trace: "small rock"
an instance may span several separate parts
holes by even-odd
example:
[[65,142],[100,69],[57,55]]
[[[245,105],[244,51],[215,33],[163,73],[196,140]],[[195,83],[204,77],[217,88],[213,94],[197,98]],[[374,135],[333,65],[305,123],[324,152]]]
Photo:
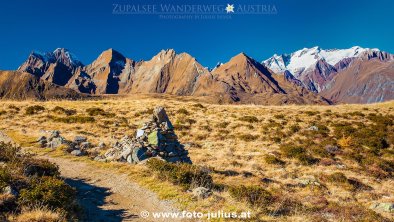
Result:
[[338,146],[330,145],[326,145],[325,148],[326,151],[331,154],[335,154],[339,152],[340,150]]
[[173,126],[170,121],[168,117],[164,108],[162,107],[156,107],[154,110],[154,118],[158,123],[162,123],[165,122],[167,130],[168,129],[173,129]]
[[41,148],[45,148],[47,145],[47,140],[45,139],[43,140],[38,141],[39,144]]
[[297,180],[298,184],[302,185],[303,186],[312,185],[319,186],[321,185],[318,181],[314,176],[304,176],[306,177],[298,178]]
[[313,131],[317,131],[320,129],[316,126],[312,126],[307,129]]
[[47,140],[46,136],[41,136],[35,141],[39,142],[42,141],[46,141]]
[[62,143],[63,145],[64,139],[61,137],[54,137],[56,138],[52,138],[52,139],[48,144],[47,142],[47,147],[54,149],[61,145]]
[[342,164],[336,164],[336,167],[339,169],[345,169],[346,167],[346,165]]
[[82,152],[79,150],[74,150],[69,154],[76,156],[82,156]]
[[126,162],[131,163],[133,163],[132,155],[131,154],[126,157]]
[[56,138],[60,136],[60,131],[56,130],[55,130],[53,131],[52,131],[50,136],[49,139],[49,140],[53,140],[51,139]]
[[126,160],[128,156],[131,156],[132,150],[132,148],[130,147],[124,150],[123,151],[121,154],[121,156],[124,157],[122,158]]
[[394,212],[394,203],[390,202],[386,202],[388,203],[376,203],[372,204],[370,208],[377,211],[392,213]]
[[65,141],[66,147],[66,151],[70,153],[72,151],[76,149],[79,149],[78,145],[77,145],[74,143],[69,141]]
[[80,144],[80,149],[89,149],[91,146],[92,145],[88,142],[83,142],[81,143]]
[[139,138],[143,136],[145,131],[142,129],[138,129],[136,133],[136,138]]
[[106,147],[106,144],[104,142],[100,142],[98,146],[101,150],[102,149]]
[[150,145],[157,146],[159,145],[159,135],[158,131],[154,131],[148,135],[148,141]]
[[77,144],[79,144],[87,141],[87,138],[84,136],[75,136],[73,142]]
[[100,156],[96,156],[94,159],[95,161],[102,162],[106,162],[106,159],[104,157]]
[[193,196],[199,199],[204,199],[212,195],[212,193],[208,188],[202,187],[198,187],[192,190],[192,192]]

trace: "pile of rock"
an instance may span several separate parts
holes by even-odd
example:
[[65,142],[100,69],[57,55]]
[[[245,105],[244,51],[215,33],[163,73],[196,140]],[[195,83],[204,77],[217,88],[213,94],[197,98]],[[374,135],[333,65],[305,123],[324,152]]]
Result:
[[142,128],[138,129],[134,136],[135,137],[124,136],[121,140],[116,142],[113,146],[113,148],[107,151],[103,157],[107,160],[112,160],[133,163],[138,163],[146,159],[153,157],[160,158],[169,162],[182,162],[191,163],[188,153],[182,144],[180,144],[174,131],[174,128],[167,115],[163,107],[156,107],[151,120],[144,124]]
[[[92,152],[90,151],[96,151],[93,149],[91,149],[92,146],[90,142],[87,141],[87,137],[83,136],[75,136],[75,138],[71,141],[67,140],[63,137],[61,136],[59,131],[55,130],[56,131],[49,131],[50,135],[48,137],[44,136],[40,136],[37,140],[37,141],[43,149],[44,148],[52,148],[54,149],[58,147],[63,144],[66,146],[66,151],[73,155],[78,156],[86,155],[87,154]],[[104,147],[105,145],[106,144],[100,143],[100,148]]]
[[51,148],[55,149],[56,148],[62,144],[63,144],[67,141],[61,135],[60,137],[60,132],[56,130],[50,132],[50,136],[48,138],[45,136],[43,136],[39,137],[37,141],[40,145],[43,148],[48,147],[46,148]]
[[76,156],[80,156],[85,155],[88,153],[88,149],[89,149],[92,147],[90,142],[88,142],[86,137],[82,136],[75,136],[74,140],[73,141],[68,143],[68,147],[67,151],[71,153],[72,155]]

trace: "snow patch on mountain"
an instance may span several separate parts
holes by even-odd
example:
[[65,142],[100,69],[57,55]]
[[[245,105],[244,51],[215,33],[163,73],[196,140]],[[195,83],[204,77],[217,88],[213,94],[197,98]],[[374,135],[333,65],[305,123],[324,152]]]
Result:
[[370,51],[370,52],[379,51],[379,49],[373,48],[375,49],[364,48],[357,46],[347,49],[331,49],[325,50],[317,46],[312,48],[304,48],[290,54],[274,55],[270,58],[262,62],[266,66],[275,72],[281,73],[287,70],[291,72],[296,78],[303,72],[308,69],[313,67],[319,60],[324,60],[329,64],[333,66],[342,60],[346,58],[352,58],[360,56],[363,52]]
[[79,61],[76,56],[71,53],[66,49],[62,48],[58,48],[53,51],[54,52],[49,52],[43,53],[39,51],[32,51],[31,56],[38,58],[44,62],[45,63],[53,63],[57,61],[59,61],[63,63],[67,63],[71,65],[72,67],[83,66],[82,62]]
[[[82,64],[78,58],[72,53],[67,50],[67,49],[62,48],[58,48],[54,50],[52,54],[55,58],[57,54],[58,55],[64,55],[64,56],[69,62],[71,64],[74,66],[81,66]],[[57,59],[59,59],[58,57]]]

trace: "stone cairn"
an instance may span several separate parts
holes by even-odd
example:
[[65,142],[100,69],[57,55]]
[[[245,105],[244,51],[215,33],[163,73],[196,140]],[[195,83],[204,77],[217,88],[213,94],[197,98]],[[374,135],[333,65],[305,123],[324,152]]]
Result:
[[174,128],[167,115],[163,107],[156,107],[151,120],[143,124],[142,128],[138,129],[133,138],[125,135],[121,140],[115,143],[112,149],[108,150],[104,155],[106,160],[112,160],[133,163],[138,163],[152,157],[158,158],[170,162],[179,162],[192,163],[188,156],[188,152],[181,143],[180,144],[174,131]]

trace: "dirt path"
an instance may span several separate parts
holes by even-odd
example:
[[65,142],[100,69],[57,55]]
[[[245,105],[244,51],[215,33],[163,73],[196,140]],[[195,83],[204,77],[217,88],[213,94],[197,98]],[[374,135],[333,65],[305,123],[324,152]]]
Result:
[[[167,201],[159,200],[156,194],[142,187],[130,180],[126,174],[122,174],[112,169],[100,169],[83,162],[74,161],[67,159],[44,156],[38,158],[44,158],[58,165],[62,176],[69,185],[76,188],[78,201],[82,206],[84,210],[84,218],[80,221],[99,222],[137,221],[177,221],[174,219],[154,219],[151,212],[177,212],[178,210],[173,207],[171,203]],[[0,141],[5,141],[9,142],[9,138],[5,134],[0,132]],[[141,212],[149,212],[150,214],[147,218],[141,217]]]
[[153,212],[174,212],[177,210],[172,207],[171,203],[167,201],[159,200],[154,193],[141,187],[128,179],[127,175],[118,173],[111,169],[98,169],[85,163],[73,161],[66,159],[49,157],[45,156],[45,158],[58,165],[62,176],[67,180],[65,181],[78,190],[78,198],[85,211],[86,217],[86,221],[101,221],[105,222],[112,221],[160,221],[157,219],[149,218],[143,218],[139,215],[142,211]]

